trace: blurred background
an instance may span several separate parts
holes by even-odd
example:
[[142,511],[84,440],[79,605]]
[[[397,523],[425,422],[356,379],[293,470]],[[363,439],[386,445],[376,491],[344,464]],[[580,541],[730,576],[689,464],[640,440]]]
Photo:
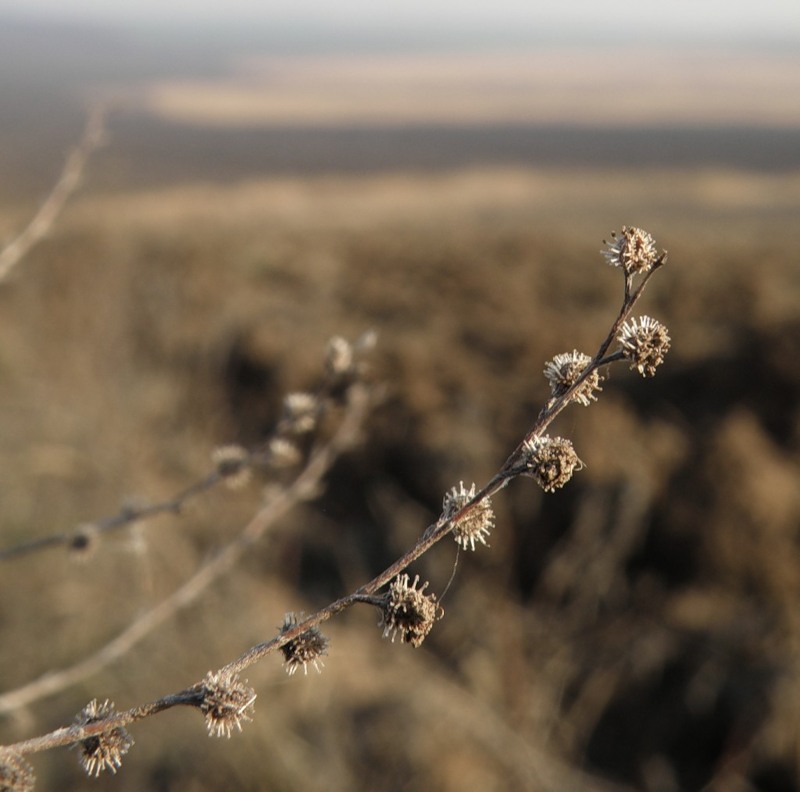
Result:
[[[615,368],[597,405],[566,410],[553,432],[571,438],[586,467],[564,490],[546,496],[525,480],[498,495],[491,546],[461,557],[443,603],[447,613],[419,650],[381,640],[373,611],[352,611],[325,627],[333,643],[323,673],[287,677],[277,660],[265,660],[246,674],[258,693],[255,721],[230,740],[209,740],[197,715],[173,710],[132,728],[136,744],[117,775],[90,781],[92,788],[122,790],[602,790],[800,790],[800,412],[800,261],[800,17],[795,3],[573,2],[562,7],[515,2],[340,3],[158,2],[0,1],[0,239],[4,245],[25,227],[54,183],[93,106],[107,106],[106,143],[89,161],[80,189],[46,237],[0,286],[0,547],[64,531],[138,503],[167,498],[208,472],[212,448],[227,441],[255,445],[279,418],[282,395],[318,384],[327,339],[378,331],[371,375],[387,389],[359,447],[338,461],[317,501],[297,508],[233,574],[105,672],[0,720],[0,743],[17,741],[64,725],[94,696],[125,709],[184,687],[276,632],[286,611],[313,611],[368,580],[402,553],[440,512],[442,495],[459,481],[485,483],[519,441],[548,395],[543,364],[560,351],[595,351],[616,316],[622,283],[599,253],[604,238],[625,224],[646,228],[670,255],[639,307],[668,326],[674,347],[654,380]],[[119,532],[79,559],[57,548],[3,564],[0,571],[1,693],[84,658],[173,591],[240,528],[260,502],[263,479],[241,493],[215,492],[184,510]],[[39,790],[88,788],[74,753],[33,755]],[[412,568],[441,596],[454,569],[455,546],[445,541]]]

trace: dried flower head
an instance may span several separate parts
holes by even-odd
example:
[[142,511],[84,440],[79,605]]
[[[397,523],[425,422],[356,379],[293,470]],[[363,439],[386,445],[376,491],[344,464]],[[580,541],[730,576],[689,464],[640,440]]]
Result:
[[318,400],[314,395],[303,392],[295,392],[287,395],[284,399],[284,424],[291,433],[301,434],[309,432],[315,428],[318,417]]
[[268,461],[269,465],[274,468],[282,468],[291,467],[299,463],[302,458],[302,454],[295,444],[283,438],[277,437],[269,440],[268,451],[269,452]]
[[601,251],[610,265],[617,267],[621,267],[628,276],[649,271],[658,259],[658,254],[654,241],[649,233],[639,228],[623,226],[621,234],[611,233],[611,241],[604,240],[605,249]]
[[[80,753],[80,762],[87,775],[98,777],[101,772],[107,769],[115,773],[121,766],[121,757],[129,751],[134,742],[124,727],[118,726],[100,734],[85,738],[76,744]],[[85,726],[103,720],[116,714],[113,703],[107,700],[101,704],[95,698],[75,717],[74,726]]]
[[[495,516],[488,496],[476,504],[473,508],[454,523],[452,532],[456,542],[465,550],[469,548],[474,551],[476,540],[487,546],[486,538],[494,526]],[[451,517],[467,504],[476,494],[475,484],[468,490],[464,487],[463,480],[457,488],[453,487],[444,497],[443,502],[442,518],[447,519]]]
[[635,318],[623,324],[617,339],[620,344],[622,353],[631,363],[631,369],[637,369],[642,376],[654,376],[657,366],[662,363],[666,354],[670,347],[670,339],[667,328],[656,320],[648,316],[643,316],[639,319]]
[[7,751],[0,751],[0,792],[32,792],[35,782],[35,778],[32,767],[18,754]]
[[355,367],[355,359],[353,347],[348,341],[338,335],[329,340],[326,351],[326,368],[330,374],[338,377],[342,377],[354,373]]
[[572,444],[567,438],[543,436],[524,442],[522,452],[522,461],[526,469],[525,474],[534,478],[545,491],[550,492],[565,485],[570,479],[575,469],[581,470],[583,464],[575,452]]
[[[84,523],[77,526],[69,538],[68,545],[68,549],[79,556],[88,557],[95,546],[99,531],[98,526],[92,523]],[[0,786],[0,792],[2,792],[2,786]]]
[[391,636],[392,642],[399,633],[400,640],[418,648],[432,628],[439,609],[436,594],[425,595],[424,590],[428,585],[427,581],[418,590],[419,575],[415,576],[413,583],[409,586],[409,574],[401,574],[391,583],[388,594],[383,604],[382,615],[383,637]]
[[251,721],[256,695],[253,689],[240,682],[237,674],[222,672],[209,672],[204,679],[202,685],[203,699],[200,707],[205,717],[209,736],[230,737],[233,727],[242,730],[242,720]]
[[218,473],[224,480],[227,486],[233,489],[239,489],[247,485],[251,479],[250,454],[246,449],[238,445],[225,445],[215,449],[212,454],[212,460]]
[[[327,653],[329,641],[315,625],[306,630],[280,647],[284,657],[284,663],[288,674],[293,675],[301,666],[307,675],[309,662],[320,674],[323,664],[321,657]],[[281,635],[299,624],[298,616],[293,613],[287,613],[280,629]]]
[[[574,349],[572,353],[563,353],[557,355],[545,365],[544,374],[550,384],[552,395],[556,397],[563,395],[580,377],[593,358]],[[586,406],[597,399],[597,393],[602,390],[600,383],[602,379],[599,370],[595,369],[587,377],[573,394],[572,400]]]

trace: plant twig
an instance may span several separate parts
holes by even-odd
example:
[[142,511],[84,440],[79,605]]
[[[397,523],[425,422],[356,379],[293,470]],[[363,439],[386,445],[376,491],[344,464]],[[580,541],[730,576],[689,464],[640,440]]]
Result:
[[[489,504],[491,497],[520,475],[534,478],[547,492],[564,485],[581,463],[568,440],[547,437],[545,430],[569,403],[591,404],[600,388],[602,368],[624,358],[644,376],[652,376],[669,348],[670,340],[665,327],[649,317],[628,320],[652,274],[666,262],[666,252],[658,256],[651,236],[638,228],[623,228],[621,237],[614,240],[604,254],[611,264],[624,270],[625,286],[622,307],[594,357],[575,352],[556,356],[544,369],[553,393],[521,441],[495,475],[480,490],[455,488],[445,496],[442,515],[423,532],[415,545],[384,570],[356,590],[303,619],[290,613],[276,636],[254,646],[192,686],[123,712],[112,712],[113,706],[90,703],[73,726],[59,729],[47,735],[0,748],[0,755],[19,755],[77,742],[84,748],[84,766],[90,773],[108,766],[115,770],[132,742],[124,734],[124,726],[177,705],[197,707],[204,713],[209,733],[220,735],[241,727],[241,720],[247,720],[256,694],[238,681],[238,673],[279,649],[289,670],[312,663],[328,648],[317,626],[354,604],[368,604],[381,609],[385,635],[401,633],[401,640],[418,647],[442,612],[435,594],[424,594],[427,582],[417,589],[418,575],[409,586],[409,576],[402,572],[451,532],[461,547],[474,549],[493,526],[494,515]],[[123,649],[139,638],[138,631],[155,624],[195,597],[197,591],[232,564],[251,543],[261,536],[270,523],[272,504],[261,509],[242,531],[239,537],[140,625],[133,625],[117,639]],[[307,467],[295,483],[295,498],[309,497],[343,440],[331,443],[311,457]],[[350,401],[366,398],[356,383],[349,390]],[[345,431],[347,419],[340,430],[348,443],[354,432]],[[620,350],[607,353],[616,340]],[[378,597],[377,592],[388,585],[388,592]],[[638,287],[634,288],[634,276],[640,277]]]

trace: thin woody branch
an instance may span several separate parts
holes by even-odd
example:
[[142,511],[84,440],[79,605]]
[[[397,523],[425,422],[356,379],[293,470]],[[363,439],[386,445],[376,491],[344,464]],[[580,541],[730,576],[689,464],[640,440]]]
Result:
[[[426,593],[427,585],[404,571],[450,532],[464,550],[481,545],[495,523],[489,500],[512,480],[522,476],[534,478],[546,492],[563,486],[582,465],[569,440],[549,437],[544,432],[569,403],[591,406],[600,390],[600,368],[625,360],[643,376],[652,376],[671,344],[665,327],[649,317],[629,319],[652,274],[666,262],[666,253],[658,254],[650,235],[638,228],[624,228],[603,253],[610,264],[623,270],[625,285],[623,303],[609,331],[593,358],[576,351],[557,356],[544,368],[553,393],[522,440],[495,475],[479,489],[462,484],[445,495],[441,516],[424,530],[412,548],[368,582],[304,619],[289,613],[276,636],[255,645],[189,688],[123,712],[113,712],[113,704],[92,702],[80,714],[77,723],[42,737],[0,747],[0,756],[21,755],[64,744],[80,744],[84,768],[92,775],[106,768],[115,772],[132,742],[123,727],[174,706],[194,706],[203,712],[210,735],[225,736],[251,717],[256,693],[238,680],[238,673],[280,649],[289,672],[317,664],[329,644],[319,631],[319,625],[355,604],[368,604],[381,610],[383,634],[418,647],[443,612],[435,594]],[[357,383],[348,390],[354,410],[348,413],[336,438],[313,455],[293,486],[295,499],[310,497],[335,456],[355,437],[368,398]],[[273,519],[266,506],[242,530],[238,538],[163,604],[164,618],[195,596],[197,591],[235,562],[246,547],[261,536]],[[160,613],[131,631],[148,629],[161,618]],[[620,348],[608,353],[615,341]]]

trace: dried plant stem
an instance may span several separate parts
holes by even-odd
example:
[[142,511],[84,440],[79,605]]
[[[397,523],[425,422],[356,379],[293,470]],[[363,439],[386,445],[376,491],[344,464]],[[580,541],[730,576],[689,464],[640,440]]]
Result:
[[99,105],[90,112],[80,141],[67,158],[60,177],[35,215],[26,228],[0,250],[0,282],[4,281],[12,270],[36,243],[48,234],[68,199],[77,189],[90,156],[103,142],[105,135],[105,110]]
[[[246,710],[251,706],[256,693],[235,685],[238,673],[279,649],[303,643],[321,623],[355,604],[377,605],[376,592],[399,579],[404,593],[428,601],[429,612],[437,612],[435,595],[422,595],[427,583],[416,589],[418,578],[409,586],[404,570],[458,526],[462,527],[489,499],[516,477],[534,474],[528,446],[545,438],[544,431],[572,400],[588,404],[598,380],[598,370],[631,354],[629,350],[607,354],[615,338],[625,347],[626,322],[652,276],[666,261],[666,253],[656,256],[651,237],[639,229],[623,229],[623,239],[617,240],[605,254],[612,265],[623,268],[625,281],[623,303],[611,329],[592,358],[578,353],[560,357],[577,366],[561,388],[561,381],[522,440],[496,474],[480,490],[462,488],[450,495],[450,506],[422,534],[414,546],[369,582],[302,620],[292,614],[274,638],[255,645],[229,663],[188,688],[126,711],[86,720],[43,736],[0,748],[20,755],[85,740],[181,704],[205,710],[210,733],[223,734],[240,725],[240,719],[249,719]],[[177,592],[132,625],[95,656],[61,673],[60,687],[48,681],[53,675],[48,675],[28,686],[0,698],[0,711],[12,709],[47,694],[93,672],[121,654],[176,611],[194,600],[207,586],[239,559],[247,547],[263,535],[268,526],[294,503],[314,495],[318,483],[338,453],[353,442],[369,401],[369,390],[357,382],[348,389],[348,411],[333,440],[313,454],[304,470],[288,490],[258,511],[237,538],[182,586]],[[665,329],[650,319],[637,325],[639,334],[661,332],[661,346],[651,350],[651,357],[632,358],[640,373],[650,375],[670,345]],[[213,686],[221,714],[209,713],[207,695]],[[538,480],[546,490],[564,484],[560,477]],[[634,275],[642,275],[634,289]],[[397,625],[387,625],[387,631],[397,630]],[[421,641],[428,632],[415,635]],[[307,655],[297,662],[310,662]],[[570,461],[569,476],[575,465]]]
[[[541,410],[533,426],[518,445],[495,478],[505,478],[505,482],[519,474],[514,468],[518,463],[523,446],[532,439],[541,435],[544,431],[571,401],[574,394],[593,372],[622,358],[622,354],[616,353],[606,357],[606,353],[643,293],[651,277],[667,260],[666,250],[656,260],[649,271],[644,274],[637,288],[633,290],[633,278],[629,275],[625,276],[623,301],[620,311],[609,332],[599,347],[597,352],[578,379],[561,396],[550,399]],[[500,489],[505,484],[501,484],[492,492],[478,492],[472,502],[465,507],[465,511],[487,496]]]
[[446,519],[441,518],[424,532],[415,546],[377,576],[354,592],[337,600],[293,627],[270,640],[251,648],[240,657],[224,667],[223,671],[236,672],[241,671],[300,635],[368,597],[383,587],[425,553],[452,530],[453,525],[506,486],[511,480],[525,472],[520,465],[520,455],[525,442],[541,435],[572,399],[573,395],[594,371],[618,359],[617,355],[605,356],[618,332],[638,301],[654,272],[666,262],[667,255],[663,253],[644,276],[636,289],[632,289],[632,277],[625,277],[625,294],[621,309],[608,334],[581,376],[561,395],[550,400],[540,412],[534,424],[500,470],[460,509]]
[[664,252],[644,276],[636,289],[632,289],[632,279],[627,275],[625,279],[625,293],[621,309],[608,334],[580,377],[561,396],[551,399],[540,412],[534,424],[500,470],[461,508],[447,518],[441,518],[425,530],[416,544],[399,559],[369,582],[350,594],[337,600],[269,641],[256,645],[220,670],[236,674],[314,627],[367,598],[386,585],[451,531],[455,523],[466,516],[484,501],[493,496],[525,471],[519,462],[522,449],[526,441],[541,435],[572,399],[573,395],[594,371],[620,358],[616,354],[606,357],[607,352],[621,327],[642,295],[650,277],[667,260]]

